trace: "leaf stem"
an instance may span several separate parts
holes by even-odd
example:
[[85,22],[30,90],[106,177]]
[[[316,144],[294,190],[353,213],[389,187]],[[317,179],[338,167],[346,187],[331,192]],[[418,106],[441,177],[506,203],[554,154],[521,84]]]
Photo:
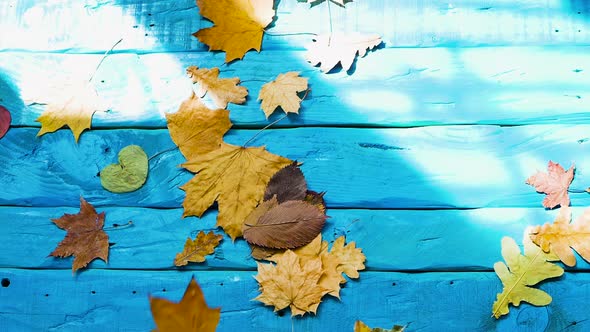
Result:
[[158,152],[152,156],[148,158],[148,161],[152,160],[153,158],[157,157],[157,156],[170,151],[178,150],[179,148],[180,147],[176,146],[171,148]]
[[281,33],[275,34],[267,32],[264,33],[270,36],[289,36],[306,35],[311,35],[315,36],[319,35],[317,33],[305,32],[287,33]]
[[330,6],[331,1],[329,0],[327,0],[327,4],[329,17],[329,21],[330,35],[328,39],[328,46],[330,46],[331,42],[331,40],[333,32],[332,14],[331,9],[331,4]]
[[112,52],[115,47],[120,43],[122,42],[123,38],[122,38],[114,44],[108,51],[107,50],[98,64],[96,68],[89,79],[88,82],[91,82],[95,75],[98,70],[110,52]]

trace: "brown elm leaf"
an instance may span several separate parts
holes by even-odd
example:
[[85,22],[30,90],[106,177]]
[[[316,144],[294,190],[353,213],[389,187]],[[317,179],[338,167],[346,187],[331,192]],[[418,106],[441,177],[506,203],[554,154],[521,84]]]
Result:
[[9,111],[4,107],[0,105],[0,138],[1,138],[5,135],[8,130],[10,126],[11,120],[11,115]]
[[574,223],[570,223],[571,217],[571,211],[569,206],[561,207],[558,215],[553,224],[547,223],[541,226],[535,226],[529,232],[531,240],[545,252],[555,254],[566,265],[570,267],[576,265],[576,260],[575,256],[570,248],[574,249],[583,258],[587,261],[590,261],[590,210],[586,210],[582,215],[578,217]]
[[266,304],[274,306],[276,311],[283,309],[290,305],[292,316],[303,315],[307,312],[315,313],[326,290],[318,283],[322,274],[322,263],[320,258],[313,259],[305,263],[301,263],[299,257],[289,249],[277,260],[276,265],[258,263],[258,273],[255,277],[259,284],[260,295],[254,299]]
[[542,172],[538,172],[527,179],[526,183],[535,187],[536,191],[547,194],[542,204],[547,208],[553,208],[559,205],[564,206],[569,206],[570,202],[568,190],[574,176],[575,166],[571,166],[568,171],[565,171],[563,167],[549,160],[547,173]]
[[261,216],[256,223],[244,223],[243,234],[244,238],[249,242],[259,246],[282,249],[287,248],[296,248],[304,245],[310,242],[320,233],[326,218],[325,214],[317,207],[302,201],[287,201],[271,209]]
[[181,301],[177,303],[161,298],[150,297],[150,306],[153,318],[157,328],[154,332],[178,332],[182,331],[201,332],[215,332],[220,319],[220,312],[221,308],[212,308],[208,307],[201,289],[193,277],[186,289]]
[[214,68],[210,69],[206,68],[199,68],[195,66],[191,66],[187,68],[187,73],[194,83],[198,85],[197,95],[202,98],[208,93],[216,105],[216,107],[226,109],[228,103],[241,104],[245,103],[248,90],[244,87],[236,85],[240,83],[240,79],[236,77],[232,78],[219,78],[219,68]]
[[335,240],[333,245],[331,249],[331,254],[335,255],[339,259],[340,263],[337,268],[339,272],[345,273],[348,277],[353,278],[358,278],[359,276],[358,270],[364,270],[365,268],[364,261],[365,263],[366,258],[361,249],[355,247],[355,242],[351,242],[345,246],[345,236],[341,236]]
[[177,254],[174,260],[174,266],[183,266],[188,264],[188,262],[195,262],[197,263],[205,261],[205,256],[213,254],[215,249],[222,240],[223,236],[215,234],[211,230],[208,234],[201,230],[194,240],[187,238],[183,251]]
[[264,196],[264,201],[269,200],[272,196],[277,196],[278,203],[282,203],[289,200],[304,200],[306,196],[307,184],[304,176],[296,161],[291,164],[283,168],[272,176],[266,188]]
[[279,74],[275,80],[263,85],[259,93],[258,100],[262,101],[261,107],[264,112],[267,119],[279,106],[286,114],[290,113],[294,113],[298,114],[302,98],[299,97],[297,93],[307,90],[308,86],[308,79],[299,76],[299,72],[288,72],[283,74]]
[[88,203],[81,197],[80,200],[81,205],[79,214],[64,214],[61,218],[51,220],[59,227],[67,231],[66,237],[60,242],[55,250],[49,255],[56,257],[68,257],[74,255],[74,259],[72,267],[73,272],[84,267],[96,257],[108,262],[109,245],[108,236],[103,230],[105,216],[104,212],[98,214],[92,205]]

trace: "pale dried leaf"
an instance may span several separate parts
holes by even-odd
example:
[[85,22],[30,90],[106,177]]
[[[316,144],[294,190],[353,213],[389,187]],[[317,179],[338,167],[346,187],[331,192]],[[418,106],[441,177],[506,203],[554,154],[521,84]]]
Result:
[[549,160],[547,173],[542,172],[538,172],[527,179],[526,183],[535,187],[536,191],[547,194],[543,201],[543,206],[549,208],[553,208],[559,205],[562,206],[569,206],[570,202],[568,190],[574,176],[575,166],[572,165],[568,171],[565,171],[563,167]]
[[214,68],[210,69],[206,68],[199,68],[195,66],[191,66],[187,68],[187,74],[198,87],[197,95],[201,98],[208,94],[214,102],[216,107],[224,109],[227,108],[227,103],[242,104],[245,102],[249,91],[244,87],[236,85],[240,83],[240,79],[236,77],[232,78],[219,78],[219,68]]
[[319,35],[314,38],[314,42],[308,46],[308,51],[306,55],[307,61],[314,66],[319,64],[322,71],[327,72],[334,68],[339,62],[344,70],[348,72],[357,56],[362,57],[366,55],[368,50],[371,50],[380,44],[382,40],[380,36],[375,34],[346,33],[334,33],[336,34]]
[[364,270],[365,267],[364,262],[366,258],[361,249],[355,247],[355,243],[354,241],[345,246],[345,237],[341,236],[335,240],[331,250],[331,254],[335,255],[339,259],[340,263],[337,268],[339,272],[345,273],[348,277],[353,278],[358,278],[359,276],[358,270]]

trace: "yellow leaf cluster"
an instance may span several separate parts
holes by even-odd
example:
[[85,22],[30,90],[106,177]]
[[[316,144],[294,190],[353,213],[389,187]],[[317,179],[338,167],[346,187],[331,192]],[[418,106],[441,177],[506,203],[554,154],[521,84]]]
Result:
[[218,246],[223,237],[212,232],[207,233],[200,231],[194,240],[187,238],[183,251],[177,254],[174,261],[174,266],[183,266],[188,264],[188,262],[195,262],[197,263],[205,261],[205,256],[212,254],[217,246]]
[[[259,281],[261,294],[256,299],[266,304],[275,306],[275,311],[291,305],[292,315],[303,315],[306,311],[315,313],[322,297],[327,294],[339,298],[340,285],[347,281],[342,275],[343,270],[346,274],[358,279],[358,270],[364,269],[365,257],[360,249],[356,248],[353,241],[344,247],[344,237],[337,238],[331,252],[328,249],[328,241],[322,241],[321,233],[311,243],[296,249],[274,254],[268,260],[276,263],[276,266],[258,263],[258,274],[255,278]],[[300,300],[295,305],[296,298],[289,291],[301,283],[301,279],[309,279],[310,277],[315,281],[308,286],[315,288],[304,290],[315,295],[305,298],[309,300],[304,306]],[[290,268],[290,275],[284,272],[288,265],[295,265],[300,268]],[[313,270],[308,269],[313,265]],[[316,296],[319,292],[320,297]]]
[[371,328],[361,321],[359,320],[355,322],[354,331],[355,332],[402,332],[406,329],[402,326],[396,325],[390,330],[388,330],[380,328]]

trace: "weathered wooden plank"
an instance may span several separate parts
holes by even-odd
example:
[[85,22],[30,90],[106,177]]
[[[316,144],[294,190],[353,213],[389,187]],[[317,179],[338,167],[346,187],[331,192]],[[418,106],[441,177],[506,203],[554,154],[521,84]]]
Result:
[[[396,1],[366,0],[347,4],[346,8],[331,6],[333,29],[340,31],[360,31],[381,33],[387,46],[406,47],[506,45],[585,45],[590,41],[588,16],[590,9],[585,0],[561,1],[540,1],[527,0],[511,1],[459,0],[451,2],[410,0]],[[19,0],[15,1],[3,1],[0,5],[0,14],[3,18],[0,28],[4,33],[0,42],[0,50],[28,50],[41,51],[94,52],[107,50],[117,40],[124,37],[124,42],[119,46],[119,50],[139,50],[144,52],[201,50],[205,47],[190,34],[211,24],[200,17],[194,0],[167,1],[163,0],[96,0],[80,1]],[[311,35],[296,35],[303,33],[324,33],[330,30],[328,7],[324,4],[310,10],[308,5],[290,1],[280,1],[277,14],[278,19],[264,39],[263,49],[300,47],[310,41]]]
[[[586,123],[590,121],[588,97],[590,89],[590,47],[547,48],[537,47],[491,48],[467,49],[389,49],[379,50],[358,61],[354,75],[340,73],[324,75],[304,61],[303,51],[265,51],[248,60],[222,67],[222,77],[241,77],[251,96],[245,105],[230,105],[232,122],[237,126],[260,127],[268,124],[257,100],[260,87],[283,72],[298,71],[310,79],[311,91],[300,113],[280,122],[277,126],[326,125],[367,126],[408,126],[450,124],[499,124],[503,125],[553,123],[557,119],[562,123]],[[184,69],[191,65],[206,67],[220,66],[223,62],[223,54],[201,53],[167,53],[146,55],[120,54],[109,56],[94,77],[98,91],[110,108],[110,112],[97,112],[93,119],[93,127],[165,127],[165,114],[176,111],[181,102],[190,94],[191,85]],[[25,106],[24,100],[45,101],[63,90],[59,79],[64,77],[88,79],[103,55],[39,54],[0,52],[0,102],[12,111],[14,126],[40,126],[35,120],[46,107],[39,105]]]
[[[362,249],[367,258],[366,268],[373,271],[464,271],[491,270],[495,262],[502,259],[500,241],[503,236],[511,236],[520,243],[527,225],[542,224],[553,220],[558,212],[537,208],[492,208],[471,210],[328,210],[329,218],[323,232],[323,239],[332,242],[336,237],[344,236]],[[93,269],[142,269],[149,270],[172,269],[174,256],[182,250],[186,237],[195,237],[199,230],[209,231],[215,229],[216,213],[208,213],[200,220],[193,217],[182,220],[182,209],[161,210],[129,207],[113,208],[106,207],[97,209],[106,213],[106,228],[111,243],[109,263],[96,260],[88,266]],[[3,254],[0,258],[0,267],[46,269],[71,269],[71,259],[56,259],[47,256],[64,237],[65,232],[57,228],[50,220],[66,213],[77,213],[79,208],[20,208],[0,207],[0,241],[3,245]],[[255,270],[256,264],[245,241],[240,240],[233,243],[226,235],[214,255],[208,256],[205,264],[191,264],[179,270]],[[587,270],[590,266],[580,258],[575,270]],[[133,227],[113,227],[113,224],[126,224],[128,220],[133,220]],[[574,216],[581,215],[583,208],[575,208]]]
[[[443,126],[397,129],[302,128],[268,130],[254,141],[253,145],[266,145],[269,151],[303,163],[302,169],[312,190],[328,192],[325,197],[329,207],[354,208],[408,208],[541,207],[542,196],[524,181],[538,170],[546,170],[548,160],[562,163],[566,168],[575,162],[578,171],[571,188],[578,193],[571,193],[573,206],[586,206],[590,198],[583,190],[590,184],[589,174],[590,164],[588,139],[590,125],[541,125],[512,127],[480,126]],[[97,205],[156,207],[180,207],[185,193],[178,188],[192,177],[191,173],[178,167],[184,160],[171,141],[167,130],[97,130],[84,133],[76,145],[70,131],[62,130],[36,138],[37,130],[32,128],[12,128],[0,142],[0,205],[37,206],[78,206],[80,194]],[[133,193],[115,194],[105,191],[100,184],[98,173],[105,166],[116,161],[118,150],[130,144],[141,145],[150,157],[150,172],[146,185]],[[245,142],[255,134],[255,130],[232,130],[226,137],[228,142],[238,144]]]
[[178,302],[193,274],[201,285],[209,306],[222,308],[218,331],[351,331],[355,320],[361,319],[373,326],[391,326],[395,323],[405,325],[415,331],[440,331],[442,325],[445,330],[466,331],[562,331],[587,331],[589,314],[585,306],[578,304],[587,302],[590,289],[590,275],[567,273],[556,281],[544,284],[540,287],[553,295],[553,302],[547,307],[535,307],[524,304],[514,310],[505,318],[497,321],[491,317],[491,306],[502,285],[493,273],[434,273],[412,274],[368,272],[361,274],[360,281],[347,283],[341,292],[341,302],[330,298],[321,303],[316,316],[291,319],[289,311],[276,313],[270,308],[251,300],[259,294],[252,272],[229,271],[217,272],[120,271],[86,271],[72,278],[71,271],[0,269],[0,277],[10,279],[10,285],[0,289],[0,327],[4,331],[70,331],[74,330],[145,331],[154,328],[149,308],[148,295],[168,298]]

